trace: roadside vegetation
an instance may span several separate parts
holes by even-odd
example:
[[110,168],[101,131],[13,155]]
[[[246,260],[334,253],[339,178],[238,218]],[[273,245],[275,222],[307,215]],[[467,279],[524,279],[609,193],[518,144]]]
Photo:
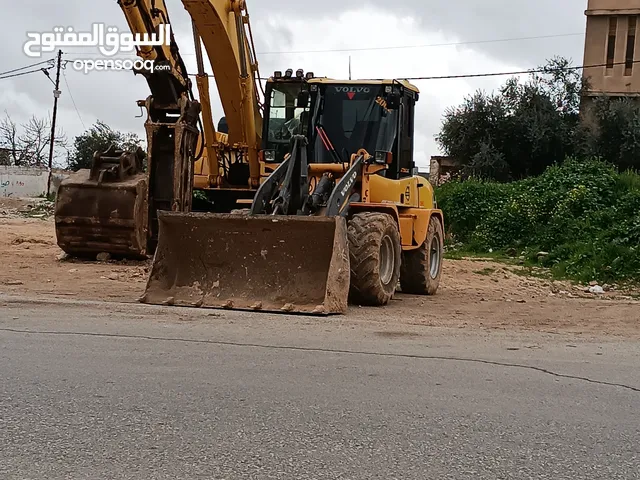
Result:
[[640,282],[640,176],[636,173],[640,168],[640,102],[630,99],[601,97],[591,102],[588,109],[580,103],[588,84],[566,59],[556,58],[524,80],[513,78],[495,93],[478,92],[445,113],[442,129],[437,139],[443,150],[460,164],[460,172],[437,187],[437,201],[444,211],[448,233],[450,257],[468,254],[507,258],[530,267],[546,267],[554,278],[567,278],[583,282]]
[[502,183],[474,178],[447,182],[437,189],[437,200],[445,215],[451,247],[459,252],[484,255],[488,252],[499,256],[520,258],[527,264],[549,268],[555,278],[569,278],[583,282],[595,280],[602,282],[640,281],[640,175],[630,172],[618,173],[615,167],[600,160],[581,160],[571,159],[558,166],[549,167],[542,175],[515,182]]

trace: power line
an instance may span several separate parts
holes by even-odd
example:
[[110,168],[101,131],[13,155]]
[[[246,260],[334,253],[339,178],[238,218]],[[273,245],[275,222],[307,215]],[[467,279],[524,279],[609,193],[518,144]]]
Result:
[[3,75],[9,74],[23,70],[30,68],[32,68],[46,63],[50,63],[52,67],[54,62],[53,58],[48,60],[36,63],[31,65],[18,68],[0,73],[0,77],[5,76]]
[[[517,71],[483,73],[471,74],[436,76],[402,77],[398,76],[396,78],[410,81],[427,80],[450,79],[479,78],[484,77],[507,76],[520,75],[536,73],[549,73],[565,71],[585,70],[593,68],[612,67],[618,65],[623,65],[640,63],[640,60],[635,60],[632,62],[619,62],[578,66],[564,67],[543,67]],[[379,81],[384,80],[381,78],[358,79],[364,81]],[[208,77],[215,78],[213,74],[207,74]],[[260,80],[266,81],[269,78],[260,78]],[[195,74],[188,75],[195,77]]]
[[62,72],[64,81],[68,92],[79,119],[85,130],[87,130],[87,129],[83,121],[75,101],[70,89],[64,68],[63,68]]
[[[518,71],[486,73],[470,74],[459,75],[437,76],[407,77],[397,77],[410,81],[427,80],[450,79],[478,78],[483,77],[508,76],[538,73],[549,73],[565,71],[585,70],[593,68],[612,67],[618,65],[623,65],[640,63],[640,60],[635,60],[631,62],[619,62],[599,64],[588,65],[568,67],[544,67]],[[373,80],[382,80],[380,79],[370,79]]]
[[25,72],[15,73],[10,75],[0,76],[0,80],[16,77],[25,75],[33,73],[42,72],[42,71],[51,69],[54,66],[51,66],[47,68],[42,68]]
[[[298,54],[323,53],[331,53],[369,51],[395,50],[438,47],[459,46],[479,44],[499,43],[519,41],[545,39],[579,36],[584,36],[584,33],[567,33],[565,34],[559,34],[508,38],[458,42],[427,44],[421,44],[394,46],[370,47],[361,47],[334,49],[312,50],[276,51],[257,52],[256,55],[275,55]],[[75,52],[74,55],[95,55],[91,52]],[[189,53],[181,52],[181,56],[194,56],[196,53]]]
[[337,49],[315,50],[283,51],[259,52],[256,55],[298,54],[317,53],[334,53],[345,52],[368,51],[407,49],[437,47],[458,46],[478,44],[498,43],[505,42],[540,39],[555,38],[574,36],[584,36],[584,33],[566,33],[568,34],[545,35],[540,36],[520,37],[501,39],[484,40],[460,42],[410,45],[396,46],[374,47],[350,48]]

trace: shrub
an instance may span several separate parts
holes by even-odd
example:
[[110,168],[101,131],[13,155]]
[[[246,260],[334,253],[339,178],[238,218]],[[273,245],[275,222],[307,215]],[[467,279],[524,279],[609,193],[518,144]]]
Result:
[[466,249],[479,252],[491,249],[524,251],[530,260],[537,260],[537,253],[542,250],[550,254],[540,261],[559,276],[568,277],[583,281],[597,279],[601,281],[640,280],[640,176],[634,172],[617,173],[614,167],[602,161],[568,159],[560,166],[549,167],[542,175],[517,182],[502,184],[473,180],[449,183],[437,189],[438,204],[443,210],[448,231],[457,242],[462,242]]

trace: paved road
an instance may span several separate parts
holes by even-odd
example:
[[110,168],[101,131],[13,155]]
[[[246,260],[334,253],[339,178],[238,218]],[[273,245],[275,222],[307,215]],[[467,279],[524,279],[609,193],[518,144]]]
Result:
[[399,327],[390,323],[266,316],[101,304],[23,302],[0,296],[0,478],[5,479],[335,479],[640,479],[640,347],[636,344],[538,335],[449,331],[427,328]]

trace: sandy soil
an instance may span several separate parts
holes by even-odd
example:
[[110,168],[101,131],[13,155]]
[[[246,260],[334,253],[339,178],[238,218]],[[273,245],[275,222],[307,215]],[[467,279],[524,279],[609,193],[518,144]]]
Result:
[[[535,330],[543,332],[594,335],[610,335],[640,338],[640,304],[633,292],[609,292],[603,295],[585,293],[585,287],[573,285],[568,282],[553,282],[536,278],[528,278],[517,272],[518,268],[490,261],[458,260],[445,262],[443,280],[438,294],[433,297],[417,297],[399,294],[388,307],[381,309],[351,307],[347,319],[462,328]],[[88,300],[135,302],[144,290],[150,262],[90,262],[61,258],[62,251],[56,245],[52,218],[37,209],[36,218],[25,218],[25,202],[0,200],[0,293],[44,297],[52,296]]]

